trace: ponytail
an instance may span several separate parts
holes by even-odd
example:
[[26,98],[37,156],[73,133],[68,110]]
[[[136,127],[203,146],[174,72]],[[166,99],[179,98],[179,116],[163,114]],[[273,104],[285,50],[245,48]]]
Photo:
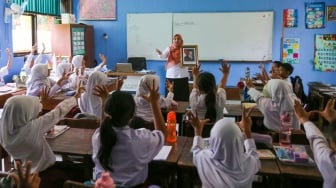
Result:
[[215,79],[213,75],[214,74],[212,74],[208,72],[204,72],[200,74],[197,79],[197,83],[199,90],[207,94],[205,98],[206,112],[205,117],[206,119],[210,119],[213,124],[216,120],[216,114],[217,116],[216,109],[216,93],[215,95],[216,87]]
[[110,159],[111,153],[114,146],[116,142],[117,138],[116,132],[114,130],[111,125],[113,123],[112,122],[111,118],[106,117],[103,121],[100,128],[100,144],[101,144],[100,148],[98,152],[98,157],[100,162],[102,166],[105,170],[111,170],[109,171],[113,172],[113,169],[109,166],[111,165],[108,165],[112,163],[112,159]]

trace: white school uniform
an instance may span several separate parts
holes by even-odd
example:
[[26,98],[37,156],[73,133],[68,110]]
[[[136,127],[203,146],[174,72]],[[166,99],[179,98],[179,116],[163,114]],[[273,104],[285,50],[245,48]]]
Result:
[[318,168],[322,175],[324,181],[323,186],[323,188],[335,188],[336,186],[336,153],[331,149],[327,140],[321,132],[312,122],[308,121],[306,122],[305,122],[303,127],[304,127],[306,134],[306,136],[309,142],[312,149],[314,155],[314,159]]
[[[189,99],[190,106],[194,114],[196,114],[196,110],[197,110],[199,119],[205,119],[206,109],[205,98],[207,94],[200,94],[200,92],[198,89],[194,88],[193,88],[190,94]],[[216,95],[216,121],[222,118],[223,118],[223,111],[226,101],[226,94],[225,89],[221,88],[218,88]]]
[[[223,118],[215,123],[214,127],[211,130],[209,144],[209,149],[204,149],[202,137],[198,136],[195,136],[192,148],[193,154],[193,162],[197,168],[198,173],[202,182],[202,188],[209,188],[228,187],[233,188],[245,188],[252,187],[254,176],[259,170],[261,167],[255,143],[253,139],[246,139],[244,142],[243,134],[239,128],[231,119]],[[244,150],[244,143],[245,145],[245,153]]]
[[4,77],[8,75],[9,74],[9,70],[8,70],[7,66],[5,66],[1,68],[0,71],[0,86],[6,85],[5,84]]
[[7,100],[4,106],[2,116],[0,123],[0,143],[9,154],[15,159],[22,160],[24,167],[28,160],[32,160],[32,173],[44,171],[55,163],[56,158],[45,138],[44,135],[47,132],[70,111],[73,107],[77,105],[76,101],[74,97],[65,100],[56,106],[55,109],[44,115],[38,116],[39,112],[43,109],[38,97],[32,96],[22,96],[13,96]]

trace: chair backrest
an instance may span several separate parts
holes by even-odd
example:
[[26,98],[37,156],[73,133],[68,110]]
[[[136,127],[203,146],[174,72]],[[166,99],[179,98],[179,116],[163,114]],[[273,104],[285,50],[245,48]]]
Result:
[[[167,78],[170,82],[174,82],[174,86],[173,90],[174,94],[174,100],[177,101],[189,101],[189,88],[188,77],[184,77],[186,78]],[[168,92],[167,88],[166,91],[165,95],[167,96]]]
[[133,71],[140,71],[144,69],[146,70],[147,68],[146,62],[146,58],[144,57],[129,57],[128,60],[128,62],[132,64],[132,67]]
[[96,129],[100,126],[100,122],[99,120],[83,118],[81,119],[70,118],[66,118],[64,119],[63,119],[56,124],[61,125],[66,125],[72,128],[77,128],[92,129]]
[[293,91],[297,97],[301,100],[302,103],[306,103],[307,101],[307,97],[305,93],[304,94],[304,90],[302,80],[300,76],[296,76],[294,77],[290,77],[291,79],[292,84],[293,88]]
[[241,90],[237,87],[227,87],[225,88],[227,100],[241,100]]

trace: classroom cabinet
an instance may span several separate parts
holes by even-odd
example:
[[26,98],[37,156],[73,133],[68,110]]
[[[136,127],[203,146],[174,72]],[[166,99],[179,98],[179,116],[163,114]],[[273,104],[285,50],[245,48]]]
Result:
[[87,55],[86,67],[95,67],[94,48],[94,30],[93,26],[82,24],[53,24],[51,31],[51,43],[52,51],[56,56],[69,57],[70,62],[72,57],[75,55]]

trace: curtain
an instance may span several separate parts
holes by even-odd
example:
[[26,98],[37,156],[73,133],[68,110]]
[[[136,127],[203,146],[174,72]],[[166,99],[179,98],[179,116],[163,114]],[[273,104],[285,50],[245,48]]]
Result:
[[[60,1],[62,0],[27,0],[28,2],[27,6],[25,8],[25,12],[30,13],[42,14],[47,15],[59,16],[61,15],[60,8]],[[12,3],[16,3],[17,4],[22,5],[25,0],[12,0]]]

